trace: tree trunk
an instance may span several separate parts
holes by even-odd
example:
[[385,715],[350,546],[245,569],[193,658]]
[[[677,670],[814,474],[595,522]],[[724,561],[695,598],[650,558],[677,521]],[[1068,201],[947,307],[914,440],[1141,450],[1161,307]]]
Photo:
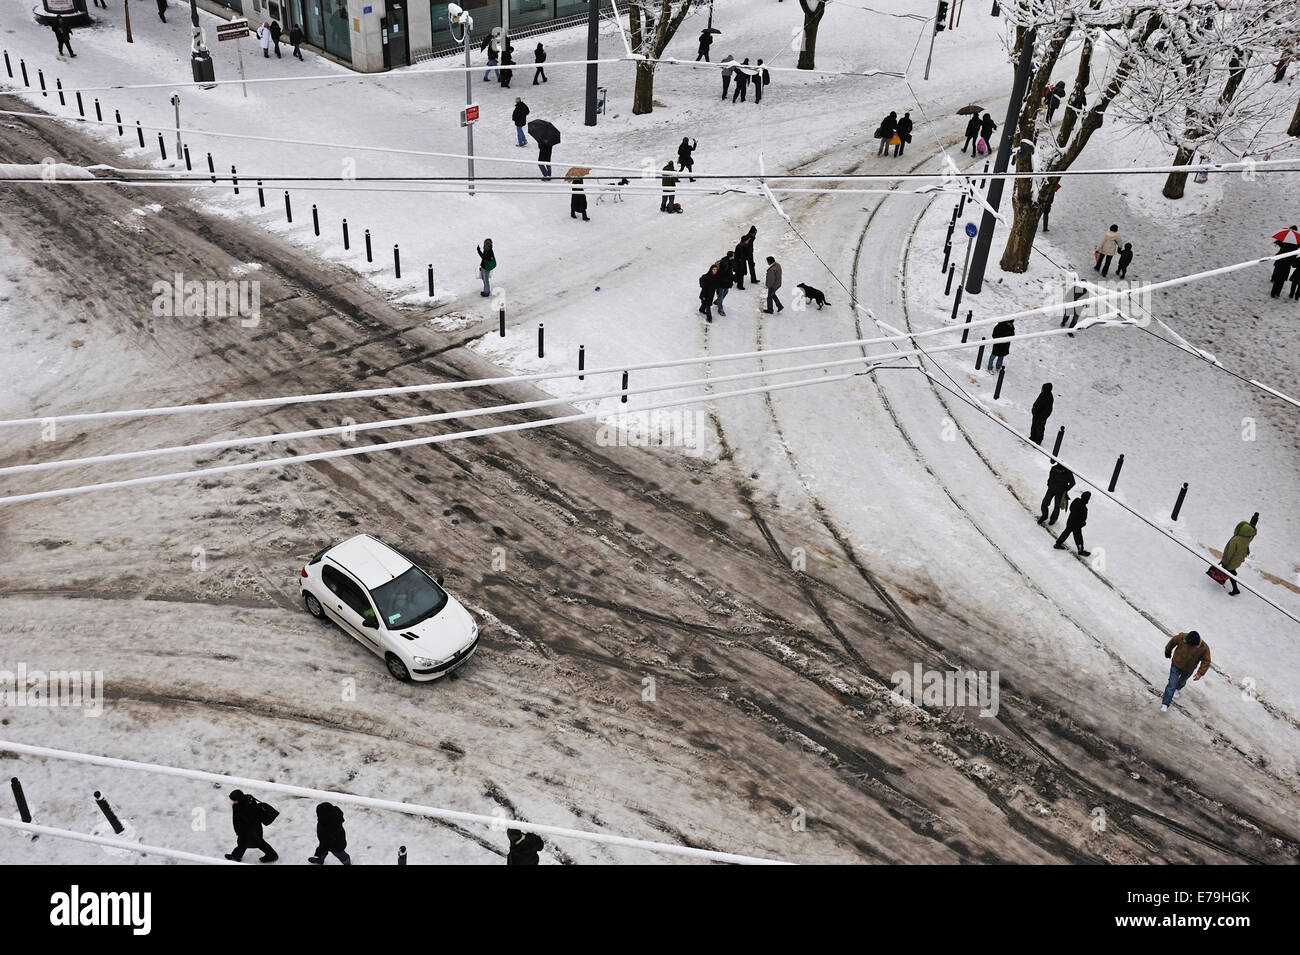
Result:
[[808,0],[800,0],[804,15],[804,20],[800,51],[797,63],[797,68],[803,70],[815,70],[815,50],[818,30],[820,22],[824,14],[825,6],[824,0],[817,0],[815,8],[811,8],[808,4]]
[[1041,214],[1041,207],[1034,202],[1025,203],[1012,199],[1013,219],[1000,264],[1001,269],[1006,272],[1023,273],[1027,271]]
[[[1173,200],[1181,199],[1184,195],[1186,182],[1189,173],[1185,171],[1178,171],[1169,173],[1161,194],[1166,198]],[[1188,166],[1194,158],[1194,152],[1179,146],[1173,165]]]
[[636,66],[634,91],[633,114],[637,115],[649,113],[653,111],[654,85],[654,63],[637,62]]
[[1297,108],[1294,114],[1287,131],[1289,135],[1293,136],[1300,137],[1300,103],[1298,103]]

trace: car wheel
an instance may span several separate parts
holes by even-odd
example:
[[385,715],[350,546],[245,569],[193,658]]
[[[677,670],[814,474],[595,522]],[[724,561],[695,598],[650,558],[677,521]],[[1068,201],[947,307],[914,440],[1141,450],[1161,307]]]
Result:
[[411,679],[407,668],[403,663],[395,654],[389,653],[385,658],[387,668],[390,674],[396,679],[403,682],[407,682]]
[[304,594],[304,603],[308,612],[315,618],[322,619],[325,617],[325,613],[317,598],[312,594],[308,592]]

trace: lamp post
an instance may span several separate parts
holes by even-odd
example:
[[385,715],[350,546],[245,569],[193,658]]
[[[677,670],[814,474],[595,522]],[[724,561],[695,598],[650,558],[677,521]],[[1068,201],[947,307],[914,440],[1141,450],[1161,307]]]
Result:
[[589,8],[587,43],[586,93],[585,126],[597,126],[597,103],[598,67],[595,61],[598,57],[599,18],[600,0],[587,0]]
[[[463,29],[462,41],[464,46],[465,59],[466,115],[464,119],[467,135],[468,191],[470,195],[474,196],[474,172],[473,121],[468,114],[468,110],[473,104],[471,60],[471,37],[473,22],[472,17],[456,4],[452,3],[447,5],[450,25],[460,25]],[[456,39],[452,30],[452,38]]]

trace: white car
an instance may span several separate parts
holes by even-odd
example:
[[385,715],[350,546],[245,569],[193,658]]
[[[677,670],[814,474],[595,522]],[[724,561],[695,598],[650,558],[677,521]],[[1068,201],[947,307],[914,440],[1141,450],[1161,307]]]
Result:
[[478,625],[466,609],[422,570],[391,547],[364,533],[329,547],[316,554],[300,571],[300,587],[305,607],[314,617],[332,620],[385,661],[388,671],[400,681],[430,681],[442,676],[464,663],[475,651],[479,638]]

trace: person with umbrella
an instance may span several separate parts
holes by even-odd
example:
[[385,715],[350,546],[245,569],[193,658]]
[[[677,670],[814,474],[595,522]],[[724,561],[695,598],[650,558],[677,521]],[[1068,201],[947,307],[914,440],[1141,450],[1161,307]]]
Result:
[[[1275,298],[1279,296],[1286,281],[1293,268],[1300,264],[1297,260],[1300,256],[1276,259],[1273,265],[1271,297]],[[1300,231],[1293,225],[1274,234],[1272,238],[1278,250],[1278,254],[1284,255],[1300,249]]]
[[551,179],[551,160],[553,147],[559,143],[561,138],[558,130],[549,122],[542,120],[533,120],[528,123],[528,132],[539,145],[539,151],[538,160],[543,179],[547,181]]
[[965,129],[965,141],[962,148],[964,154],[969,146],[972,155],[975,155],[975,143],[979,136],[980,122],[979,115],[981,111],[981,107],[974,105],[970,105],[958,111],[958,115],[970,114],[970,118]]
[[662,183],[663,193],[660,210],[664,212],[672,213],[674,211],[675,199],[674,189],[678,182],[678,178],[670,174],[675,171],[671,159],[663,168]]
[[[572,189],[570,205],[571,218],[576,218],[580,214],[583,221],[590,221],[587,212],[587,199],[583,187],[583,175],[572,176]],[[585,172],[576,169],[571,171],[570,175],[575,172]]]
[[734,64],[734,57],[728,53],[722,60],[723,67],[721,71],[723,84],[722,97],[725,101],[728,95],[730,85],[735,67],[727,64]]
[[721,31],[708,27],[701,31],[699,39],[699,44],[696,62],[703,60],[710,63],[710,48],[715,34],[720,34]]

